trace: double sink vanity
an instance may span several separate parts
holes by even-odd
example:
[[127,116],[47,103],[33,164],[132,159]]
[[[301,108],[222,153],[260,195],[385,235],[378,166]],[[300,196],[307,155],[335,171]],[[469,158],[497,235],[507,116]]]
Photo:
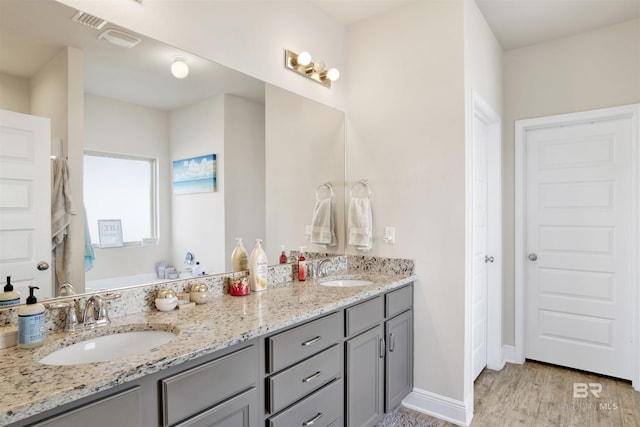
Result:
[[[127,290],[122,290],[123,297],[110,303],[113,314],[109,325],[90,330],[50,333],[43,347],[32,350],[13,348],[0,350],[0,368],[3,380],[0,390],[0,425],[25,426],[300,426],[352,426],[375,425],[386,412],[393,410],[412,389],[413,364],[413,264],[402,259],[398,265],[391,260],[381,267],[361,258],[359,267],[354,256],[345,275],[303,282],[291,281],[292,273],[270,271],[270,276],[289,277],[280,283],[271,283],[266,291],[235,298],[224,292],[224,285],[209,303],[191,308],[162,312],[152,309],[148,302],[162,285],[155,285],[146,290],[147,309],[133,313],[117,309],[119,305],[127,305]],[[101,354],[100,362],[83,360],[85,353]],[[83,352],[82,347],[103,346],[100,352]],[[163,285],[176,287],[188,285],[170,282]],[[139,300],[141,289],[134,293]]]

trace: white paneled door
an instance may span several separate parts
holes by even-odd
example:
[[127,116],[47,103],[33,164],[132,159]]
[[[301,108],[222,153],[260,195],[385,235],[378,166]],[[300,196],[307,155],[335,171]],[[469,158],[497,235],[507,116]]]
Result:
[[632,356],[633,302],[633,229],[632,122],[630,118],[608,118],[581,122],[571,122],[528,129],[524,138],[525,161],[524,232],[524,292],[525,324],[524,354],[527,358],[627,379],[633,377]]
[[50,264],[51,252],[51,231],[50,119],[0,110],[0,276],[3,283],[6,276],[11,276],[16,290],[21,293],[21,303],[28,295],[27,286],[33,284],[39,287],[38,297],[52,296],[51,281],[51,270],[45,269]]
[[488,129],[486,123],[476,115],[473,126],[473,209],[472,264],[473,309],[472,340],[472,377],[474,381],[487,364],[487,345],[488,293],[488,270],[487,265],[489,261],[493,262],[493,257],[488,254],[488,149]]

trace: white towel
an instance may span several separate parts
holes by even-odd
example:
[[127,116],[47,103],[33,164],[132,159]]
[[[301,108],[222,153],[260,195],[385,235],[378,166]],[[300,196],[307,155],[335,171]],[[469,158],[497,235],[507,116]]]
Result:
[[348,241],[349,245],[353,245],[360,250],[369,250],[372,246],[372,227],[373,229],[371,207],[369,198],[353,198],[352,196],[350,203],[348,217],[349,236]]
[[311,243],[329,246],[335,246],[337,242],[335,231],[335,221],[333,217],[332,200],[331,198],[317,200],[313,212],[311,236]]

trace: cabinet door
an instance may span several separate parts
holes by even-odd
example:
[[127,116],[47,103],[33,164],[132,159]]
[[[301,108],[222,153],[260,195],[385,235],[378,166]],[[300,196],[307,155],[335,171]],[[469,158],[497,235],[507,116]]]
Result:
[[32,427],[83,427],[87,426],[98,427],[128,426],[133,427],[141,426],[141,391],[139,386],[131,389],[86,405],[50,419],[36,424]]
[[178,427],[249,427],[258,425],[258,390],[254,387],[247,391],[187,421],[175,426]]
[[385,395],[385,411],[390,412],[401,403],[402,399],[408,395],[411,391],[413,386],[413,320],[412,311],[408,311],[391,319],[386,322],[386,333],[387,351],[385,375],[386,388]]
[[385,347],[383,326],[380,325],[351,339],[346,342],[346,362],[347,382],[346,391],[347,395],[346,418],[348,427],[373,426],[380,420],[384,413],[383,403],[384,385],[384,369]]

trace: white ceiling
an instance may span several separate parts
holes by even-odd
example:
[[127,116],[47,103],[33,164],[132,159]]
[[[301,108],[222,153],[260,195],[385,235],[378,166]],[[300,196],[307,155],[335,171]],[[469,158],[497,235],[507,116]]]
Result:
[[[264,87],[262,82],[172,47],[144,37],[139,45],[131,49],[114,46],[96,37],[100,32],[70,21],[76,10],[54,1],[0,0],[0,73],[24,77],[30,77],[53,57],[65,45],[85,50],[85,87],[87,92],[103,96],[118,97],[122,100],[169,110],[221,93],[228,93],[264,101]],[[508,50],[640,17],[640,0],[475,0],[503,48]],[[383,13],[412,1],[450,1],[446,0],[302,0],[312,2],[327,13],[346,25]],[[168,72],[173,56],[185,56],[192,72],[186,80],[176,80]],[[106,28],[119,28],[109,23]]]
[[[505,50],[531,45],[567,36],[640,17],[640,0],[475,0],[501,46]],[[412,1],[434,1],[432,0],[310,0],[316,5],[330,15],[347,25],[404,5]]]

